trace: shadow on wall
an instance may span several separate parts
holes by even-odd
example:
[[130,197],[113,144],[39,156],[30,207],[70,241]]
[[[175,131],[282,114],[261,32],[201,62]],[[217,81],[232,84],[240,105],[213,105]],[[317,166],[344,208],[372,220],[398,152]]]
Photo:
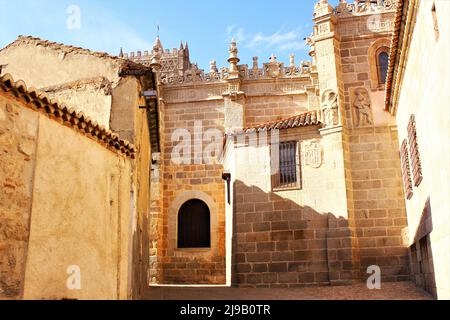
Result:
[[414,244],[411,246],[409,251],[410,255],[410,264],[412,281],[417,285],[421,287],[431,294],[437,299],[437,290],[436,285],[432,250],[431,246],[430,235],[433,230],[433,225],[432,220],[430,198],[428,198],[421,216],[420,222],[416,231],[414,239]]
[[[309,206],[301,206],[274,193],[267,193],[254,186],[248,186],[237,180],[234,187],[235,193],[232,274],[232,282],[234,286],[244,287],[279,288],[319,285],[343,285],[366,280],[370,274],[362,274],[361,269],[366,270],[368,266],[361,266],[356,232],[347,219],[337,217],[331,213],[319,213]],[[385,259],[384,252],[374,250],[374,260],[380,261],[382,281],[401,280],[396,276],[402,276],[404,281],[408,279],[407,257],[402,263],[399,259]],[[383,254],[382,258],[376,255]]]

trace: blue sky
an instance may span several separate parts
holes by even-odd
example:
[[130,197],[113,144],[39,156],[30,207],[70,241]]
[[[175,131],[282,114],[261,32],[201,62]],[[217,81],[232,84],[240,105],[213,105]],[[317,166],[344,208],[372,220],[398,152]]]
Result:
[[[198,62],[201,68],[208,69],[209,61],[215,58],[219,67],[226,65],[228,45],[233,36],[238,40],[241,62],[251,65],[253,56],[260,56],[260,63],[267,61],[272,53],[276,54],[279,60],[289,62],[289,53],[294,53],[297,61],[309,59],[303,39],[311,34],[313,8],[316,0],[281,0],[277,1],[257,0],[152,0],[148,1],[136,0],[131,1],[103,0],[20,0],[16,1],[0,0],[0,47],[4,47],[19,35],[33,35],[41,38],[114,54],[118,54],[121,46],[125,51],[150,50],[157,32],[155,27],[160,24],[160,36],[165,48],[179,47],[181,40],[189,42],[192,62]],[[70,15],[66,12],[71,5],[76,5],[80,10],[80,29],[69,29],[66,24]],[[338,0],[329,2],[336,4]]]

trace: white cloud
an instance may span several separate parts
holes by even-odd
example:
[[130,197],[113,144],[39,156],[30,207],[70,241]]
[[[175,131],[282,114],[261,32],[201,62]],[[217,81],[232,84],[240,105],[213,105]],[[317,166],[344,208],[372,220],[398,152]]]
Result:
[[287,43],[280,45],[278,49],[281,51],[295,51],[302,50],[306,49],[306,44],[303,42],[289,42],[291,43]]
[[257,46],[262,46],[268,48],[273,47],[277,45],[281,45],[291,41],[293,41],[299,38],[299,35],[294,31],[290,31],[285,33],[277,32],[271,35],[264,35],[260,32],[253,36],[251,41],[246,45],[250,48],[253,48]]
[[234,37],[239,44],[249,49],[260,50],[274,49],[282,52],[302,50],[306,47],[301,34],[300,29],[298,29],[282,32],[283,31],[278,31],[272,34],[263,34],[262,32],[252,33],[247,33],[244,28],[241,28],[237,25],[230,25],[227,29],[227,41]]
[[247,40],[247,36],[244,28],[238,28],[238,26],[236,25],[232,25],[227,27],[227,41],[230,41],[233,37],[237,42],[238,43],[242,43]]

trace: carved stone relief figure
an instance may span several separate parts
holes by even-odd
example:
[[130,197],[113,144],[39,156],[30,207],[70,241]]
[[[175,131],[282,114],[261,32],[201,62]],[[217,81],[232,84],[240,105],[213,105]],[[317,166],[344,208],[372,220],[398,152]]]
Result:
[[322,116],[322,120],[326,127],[330,127],[334,126],[339,125],[338,95],[332,90],[327,90],[322,96],[321,102]]
[[359,127],[362,126],[368,126],[373,125],[373,119],[370,96],[366,88],[357,88],[354,92],[354,100],[353,104],[355,119],[355,126]]

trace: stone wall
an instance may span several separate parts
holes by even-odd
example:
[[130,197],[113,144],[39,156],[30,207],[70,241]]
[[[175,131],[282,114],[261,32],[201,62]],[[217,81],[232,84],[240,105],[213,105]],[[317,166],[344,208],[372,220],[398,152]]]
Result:
[[[131,245],[133,226],[131,187],[131,159],[110,150],[85,134],[49,118],[44,112],[9,95],[2,94],[0,100],[2,151],[2,197],[0,213],[2,244],[0,295],[7,298],[26,299],[129,299],[131,295]],[[79,267],[81,287],[71,291],[67,284],[70,276],[67,272],[71,266]]]
[[[60,125],[44,116],[40,116],[39,140],[37,152],[29,250],[26,269],[24,299],[127,299],[131,297],[130,287],[131,263],[130,242],[132,238],[132,217],[130,210],[132,206],[130,193],[131,185],[131,162],[127,159],[120,157],[69,128]],[[80,267],[81,283],[81,290],[69,290],[66,285],[68,277],[67,270],[71,265]]]
[[[339,177],[340,169],[335,167],[334,148],[341,150],[328,136],[324,137],[319,133],[319,127],[288,129],[280,131],[280,141],[300,141],[301,164],[301,188],[292,190],[280,191],[272,191],[271,178],[270,145],[260,145],[256,148],[251,145],[238,143],[235,147],[234,217],[232,281],[234,285],[245,287],[290,287],[344,283],[353,280],[352,247],[352,235],[345,215],[338,206],[335,197],[342,197],[340,187],[344,177]],[[309,163],[306,155],[313,141],[320,149],[317,163]]]
[[[212,102],[183,103],[163,104],[163,118],[164,124],[161,166],[162,188],[160,197],[162,198],[162,233],[152,229],[151,239],[155,239],[154,233],[160,233],[157,237],[157,248],[153,247],[151,260],[153,264],[150,272],[152,283],[175,284],[225,284],[226,279],[225,272],[225,192],[224,183],[222,179],[223,167],[218,161],[214,164],[207,164],[203,158],[203,152],[207,146],[213,142],[217,144],[221,151],[223,141],[212,141],[204,138],[204,133],[211,129],[217,129],[220,134],[224,132],[223,124],[224,118],[222,108],[223,104]],[[211,248],[203,250],[177,249],[177,234],[176,223],[180,207],[190,199],[200,199],[208,204],[211,214],[212,227],[211,232]],[[184,140],[172,141],[172,136],[177,129],[186,131],[191,142],[191,152],[188,157],[191,164],[177,164],[173,162],[172,150]],[[199,132],[195,132],[195,121],[202,127]],[[199,151],[194,146],[203,146],[203,150]],[[151,224],[158,223],[153,220]]]
[[36,161],[36,145],[38,125],[38,116],[35,112],[18,106],[15,102],[0,96],[0,217],[0,298],[21,298],[23,293],[25,266],[27,262],[30,219],[34,177],[34,169]]
[[[348,32],[339,44],[339,58],[340,70],[339,75],[342,82],[344,135],[347,176],[347,186],[349,190],[349,207],[352,224],[356,233],[359,264],[359,273],[363,279],[367,278],[367,268],[372,265],[381,267],[382,277],[385,281],[406,280],[409,267],[407,250],[404,236],[407,226],[398,144],[398,140],[394,118],[384,110],[384,85],[378,83],[376,51],[390,44],[388,35],[384,32],[374,33],[363,38],[360,34]],[[368,108],[368,117],[363,117],[357,108],[358,98],[362,95]],[[340,24],[351,23],[342,20]],[[363,22],[368,18],[358,18]]]
[[[412,261],[416,263],[421,260],[423,264],[423,273],[434,273],[435,285],[426,285],[419,280],[418,284],[423,285],[440,299],[450,299],[450,277],[449,273],[450,259],[450,217],[449,186],[450,174],[449,165],[450,161],[449,138],[450,115],[448,106],[450,79],[448,70],[450,69],[449,61],[450,51],[449,38],[450,27],[448,17],[450,13],[450,2],[443,0],[423,0],[410,7],[411,16],[407,20],[412,23],[411,28],[404,36],[409,38],[405,45],[399,46],[404,62],[398,69],[398,77],[402,78],[394,85],[400,87],[397,103],[392,106],[396,112],[399,139],[397,149],[407,140],[408,150],[411,143],[407,129],[412,115],[415,116],[417,139],[423,178],[419,185],[414,184],[412,197],[406,201],[406,206],[409,229],[408,235],[409,240],[408,245],[420,252],[422,247],[428,247],[432,263],[427,267],[426,257],[416,256]],[[411,271],[415,276],[418,270],[416,264]],[[435,4],[435,16],[432,10]],[[414,275],[413,280],[417,279]]]
[[396,149],[398,139],[395,127],[356,128],[349,137],[350,141],[349,145],[351,162],[350,166],[351,170],[354,210],[354,218],[358,238],[361,274],[365,277],[367,268],[372,265],[378,265],[381,269],[384,281],[391,281],[406,280],[408,272],[408,256],[405,238],[407,225],[403,190],[402,185],[399,153]]
[[141,291],[143,284],[147,283],[146,276],[147,269],[144,265],[148,264],[148,251],[147,230],[148,222],[147,217],[150,205],[150,194],[151,142],[148,110],[140,107],[148,106],[148,102],[140,95],[142,91],[154,89],[152,74],[145,69],[145,75],[137,76],[124,76],[121,72],[129,67],[129,62],[103,53],[96,53],[88,50],[28,37],[19,37],[16,41],[0,51],[0,62],[8,66],[3,71],[12,74],[14,78],[25,82],[28,86],[37,88],[50,98],[73,109],[96,122],[105,128],[109,128],[121,138],[129,141],[135,145],[139,151],[133,166],[133,195],[134,207],[133,216],[138,226],[134,231],[134,244],[132,248],[136,260],[134,286],[137,292]]

